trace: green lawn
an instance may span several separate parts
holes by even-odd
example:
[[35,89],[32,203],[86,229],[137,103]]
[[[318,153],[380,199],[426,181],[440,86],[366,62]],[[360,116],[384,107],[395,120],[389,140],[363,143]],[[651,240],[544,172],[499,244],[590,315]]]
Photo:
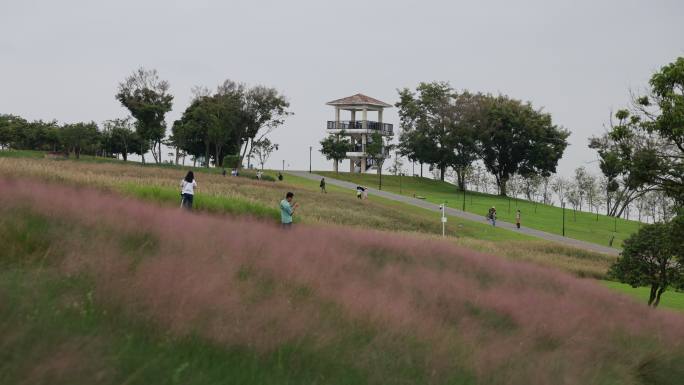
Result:
[[[528,227],[552,233],[561,234],[563,226],[563,209],[519,199],[511,199],[494,195],[467,191],[465,198],[465,209],[469,212],[485,216],[489,208],[493,206],[497,207],[497,216],[499,220],[514,223],[516,209],[521,209],[522,225]],[[613,247],[620,248],[623,240],[639,229],[639,222],[635,221],[620,219],[584,212],[575,212],[571,209],[565,209],[565,236],[607,246],[614,235]],[[412,177],[401,177],[390,175],[382,175],[382,189],[388,191],[408,196],[422,196],[428,201],[439,204],[446,202],[448,206],[462,210],[464,198],[463,194],[452,184],[426,178]],[[378,188],[378,174],[358,174],[326,172],[316,172],[328,177],[365,185],[374,188]]]
[[[629,295],[636,298],[642,303],[647,304],[650,292],[650,289],[646,287],[642,287],[634,288],[629,285],[618,282],[608,281],[600,281],[606,286],[612,289]],[[677,310],[684,311],[684,292],[678,292],[671,289],[664,293],[661,297],[660,307],[676,309]]]
[[[492,241],[512,241],[516,240],[523,241],[537,240],[537,238],[505,229],[497,228],[481,223],[452,216],[447,216],[446,234],[453,236],[471,238]],[[407,204],[376,196],[369,196],[369,201],[380,203],[384,206],[405,212],[407,221],[415,217],[419,217],[429,221],[433,221],[438,224],[440,220],[440,212],[431,212],[425,209]],[[319,187],[319,182],[289,174],[284,176],[284,182],[307,188],[316,191]],[[351,196],[355,196],[355,192],[350,192],[350,190],[328,184],[326,188],[328,192]],[[278,171],[268,171],[266,173],[272,175],[277,175]]]

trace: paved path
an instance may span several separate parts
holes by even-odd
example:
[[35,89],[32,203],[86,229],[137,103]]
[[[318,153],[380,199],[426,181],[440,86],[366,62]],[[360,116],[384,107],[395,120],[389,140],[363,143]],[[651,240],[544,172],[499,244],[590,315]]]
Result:
[[[525,227],[516,230],[516,225],[508,222],[498,221],[497,227],[519,232],[528,235],[574,247],[596,252],[614,255],[618,255],[619,250],[609,247],[570,238],[559,235]],[[372,188],[369,188],[369,193],[374,195],[434,211],[439,211],[439,205],[424,200]],[[484,216],[462,211],[447,207],[446,214],[452,216],[458,217],[482,223],[489,224]],[[350,182],[330,178],[326,176],[326,182],[331,185],[355,190],[358,185]],[[312,180],[319,181],[323,176],[303,171],[287,171],[287,173],[300,177]]]

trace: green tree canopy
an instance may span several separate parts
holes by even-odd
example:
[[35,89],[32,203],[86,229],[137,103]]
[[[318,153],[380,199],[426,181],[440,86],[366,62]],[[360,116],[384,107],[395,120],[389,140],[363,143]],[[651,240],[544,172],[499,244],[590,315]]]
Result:
[[351,150],[351,144],[349,139],[345,135],[344,130],[338,134],[332,134],[320,141],[321,147],[320,152],[324,155],[327,160],[334,160],[334,171],[338,172],[339,161],[345,158],[347,152]]
[[116,98],[126,108],[136,120],[136,131],[141,138],[149,143],[148,147],[152,150],[152,155],[157,163],[161,163],[161,147],[162,141],[166,135],[166,127],[165,116],[172,108],[173,96],[169,94],[169,85],[167,81],[160,80],[156,70],[147,70],[141,67],[123,81],[119,86]]
[[243,121],[243,102],[240,94],[229,92],[218,92],[215,94],[196,97],[185,111],[181,119],[175,122],[172,128],[171,142],[183,151],[196,157],[204,157],[207,168],[212,157],[216,166],[222,166],[224,157],[231,154],[237,154],[240,147],[241,137],[244,132],[242,128]]
[[621,256],[611,268],[610,275],[615,278],[634,287],[645,286],[650,287],[649,306],[658,306],[662,294],[670,287],[681,288],[684,284],[684,265],[682,255],[682,223],[681,217],[670,223],[659,223],[646,225],[624,242]]
[[555,172],[557,164],[567,146],[567,139],[569,132],[554,125],[550,115],[534,109],[530,103],[525,103],[502,95],[497,97],[488,96],[480,98],[481,104],[479,118],[475,120],[474,127],[477,137],[477,143],[479,155],[488,171],[494,175],[498,186],[500,195],[506,195],[506,184],[510,177],[517,173],[522,175],[537,174],[545,177]]
[[106,140],[105,150],[108,154],[113,155],[120,154],[125,162],[126,161],[129,153],[140,153],[141,139],[135,131],[131,122],[130,119],[114,119],[103,122],[103,133]]
[[260,164],[262,171],[266,162],[273,152],[278,150],[278,144],[271,142],[268,138],[264,138],[260,140],[253,143],[254,152]]
[[99,146],[100,142],[100,134],[96,122],[82,123],[68,124],[63,126],[59,132],[60,142],[67,153],[74,153],[74,154],[78,160],[82,152],[94,153]]

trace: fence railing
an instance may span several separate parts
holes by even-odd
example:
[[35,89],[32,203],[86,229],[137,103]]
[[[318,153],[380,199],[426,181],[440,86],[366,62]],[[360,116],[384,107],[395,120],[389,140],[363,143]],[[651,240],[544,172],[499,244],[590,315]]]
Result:
[[[327,129],[347,130],[356,129],[363,129],[363,121],[342,121],[338,122],[334,121],[327,121]],[[367,121],[367,129],[370,130],[379,131],[385,135],[393,135],[393,125],[389,123],[383,123],[372,121]]]

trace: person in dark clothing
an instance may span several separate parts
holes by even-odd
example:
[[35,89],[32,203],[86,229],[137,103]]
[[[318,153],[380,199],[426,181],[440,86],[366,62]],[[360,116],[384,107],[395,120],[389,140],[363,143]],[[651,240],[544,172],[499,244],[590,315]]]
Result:
[[488,222],[489,220],[492,225],[492,226],[496,226],[496,211],[495,207],[491,207],[488,212],[487,216]]
[[327,193],[326,186],[325,178],[322,178],[320,182],[320,188],[323,193]]

